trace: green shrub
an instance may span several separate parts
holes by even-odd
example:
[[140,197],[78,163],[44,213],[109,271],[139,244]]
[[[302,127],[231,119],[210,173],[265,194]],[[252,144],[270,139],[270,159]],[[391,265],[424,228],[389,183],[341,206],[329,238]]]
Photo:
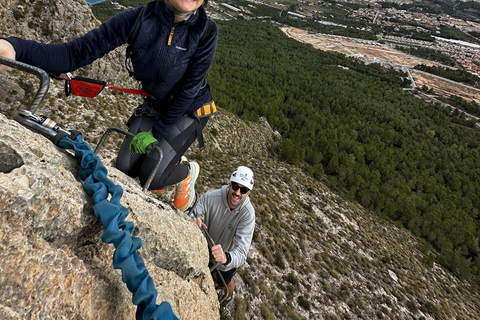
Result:
[[411,300],[408,300],[406,303],[407,308],[413,313],[414,313],[418,312],[418,308],[415,302]]
[[235,299],[235,315],[234,319],[237,320],[243,320],[245,319],[245,315],[248,308],[248,303],[243,298],[239,297]]
[[287,281],[292,284],[296,286],[297,284],[298,286],[298,280],[293,272],[290,272],[286,277],[286,281]]
[[279,251],[276,252],[275,257],[274,264],[280,268],[281,269],[285,269],[285,264],[282,253]]
[[264,257],[270,264],[274,264],[275,259],[274,258],[272,254],[270,249],[266,246],[262,246],[261,249],[261,251]]
[[340,320],[340,317],[336,314],[330,313],[326,315],[325,319],[328,320]]
[[263,281],[259,284],[259,287],[264,293],[267,297],[271,297],[271,291],[269,286]]
[[283,305],[282,311],[285,313],[286,317],[286,319],[293,320],[301,320],[301,316],[297,313],[293,307],[289,305]]
[[310,310],[310,303],[305,297],[301,296],[300,295],[297,299],[297,301],[300,306],[301,307],[306,310]]
[[213,127],[210,131],[211,133],[214,137],[218,136],[218,129],[214,128]]
[[16,9],[13,9],[12,12],[15,20],[19,20],[25,17],[24,13]]
[[277,290],[274,296],[274,304],[279,306],[282,301],[283,297],[284,297],[282,292]]
[[265,302],[263,302],[260,307],[262,315],[265,320],[273,320],[275,319],[273,313],[271,312],[269,307],[267,303]]
[[421,310],[428,313],[429,314],[435,319],[439,319],[440,317],[440,315],[438,309],[435,305],[430,302],[426,302],[424,306],[421,307]]

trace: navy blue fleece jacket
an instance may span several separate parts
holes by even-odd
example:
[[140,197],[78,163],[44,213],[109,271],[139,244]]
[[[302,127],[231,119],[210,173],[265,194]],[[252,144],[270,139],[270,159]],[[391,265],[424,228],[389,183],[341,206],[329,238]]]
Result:
[[[184,114],[192,113],[210,99],[210,91],[204,80],[213,61],[217,44],[218,26],[212,21],[208,35],[200,42],[209,18],[202,6],[187,20],[174,25],[174,12],[166,6],[163,0],[150,1],[144,10],[140,29],[132,49],[131,61],[134,68],[134,77],[142,83],[142,88],[157,100],[163,114],[151,131],[156,139],[161,140],[168,134],[172,125]],[[70,72],[89,64],[117,47],[127,43],[128,37],[141,8],[137,7],[117,14],[95,29],[82,36],[64,44],[42,44],[13,37],[5,38],[15,47],[17,60],[40,68],[50,73]],[[168,39],[172,32],[171,43],[168,46]]]

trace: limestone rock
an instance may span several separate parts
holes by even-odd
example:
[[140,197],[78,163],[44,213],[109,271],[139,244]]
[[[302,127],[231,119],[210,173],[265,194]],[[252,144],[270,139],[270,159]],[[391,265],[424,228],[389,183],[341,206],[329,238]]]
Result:
[[0,141],[0,172],[8,173],[14,169],[19,167],[23,165],[23,161],[22,159],[15,150],[8,146],[4,143]]
[[[1,213],[0,239],[0,318],[8,320],[43,319],[134,319],[136,307],[132,302],[132,295],[121,279],[121,271],[113,269],[112,260],[115,246],[104,243],[101,239],[103,228],[99,220],[94,216],[90,198],[84,191],[78,173],[79,165],[70,151],[59,148],[46,138],[29,130],[0,114],[0,127],[2,148],[14,149],[23,164],[7,173],[0,173],[0,209]],[[206,242],[198,228],[188,217],[172,209],[149,194],[144,192],[138,183],[117,170],[107,166],[110,179],[124,188],[124,194],[121,202],[130,212],[128,219],[135,224],[134,236],[141,238],[143,244],[139,251],[158,291],[157,305],[166,300],[171,304],[176,315],[182,319],[219,319],[218,303],[208,267],[208,255]]]

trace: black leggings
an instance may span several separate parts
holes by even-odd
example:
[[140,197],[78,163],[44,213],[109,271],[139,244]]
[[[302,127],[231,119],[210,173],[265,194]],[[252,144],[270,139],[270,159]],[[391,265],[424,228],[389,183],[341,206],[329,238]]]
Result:
[[[194,141],[197,137],[195,121],[199,121],[191,116],[182,116],[172,127],[171,131],[164,139],[160,141],[159,146],[162,150],[163,154],[163,158],[160,166],[149,187],[150,190],[156,190],[163,189],[184,180],[189,175],[189,165],[180,164],[179,162],[182,156]],[[116,160],[116,167],[121,171],[132,177],[139,177],[141,184],[145,184],[158,161],[158,152],[155,150],[146,155],[138,154],[129,150],[131,138],[127,136],[123,142]],[[129,132],[136,134],[140,132],[147,131],[151,129],[156,121],[154,117],[142,115],[134,118],[129,128]],[[200,119],[202,130],[208,121],[209,116]]]

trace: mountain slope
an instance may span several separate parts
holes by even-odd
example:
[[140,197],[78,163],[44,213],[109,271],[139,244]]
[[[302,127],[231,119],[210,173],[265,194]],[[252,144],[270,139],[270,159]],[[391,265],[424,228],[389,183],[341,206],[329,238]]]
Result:
[[201,166],[198,188],[200,193],[217,187],[227,182],[229,171],[237,165],[246,164],[255,170],[256,182],[251,197],[256,209],[257,227],[247,265],[241,268],[237,277],[238,299],[236,307],[229,315],[235,319],[261,319],[260,313],[264,319],[405,319],[424,317],[428,319],[480,319],[478,296],[478,287],[459,280],[423,253],[425,242],[413,236],[407,231],[352,202],[344,200],[321,183],[305,175],[299,167],[288,165],[275,159],[275,155],[268,153],[268,144],[276,141],[275,135],[264,122],[257,124],[242,122],[224,110],[207,125],[205,137],[205,150],[198,152],[196,147],[190,149],[189,157],[197,159]]
[[[257,228],[247,264],[240,269],[236,277],[238,292],[235,306],[225,318],[246,319],[414,319],[480,319],[480,302],[478,288],[474,285],[459,280],[422,253],[426,244],[403,229],[350,201],[346,201],[319,182],[306,175],[300,166],[292,166],[278,160],[277,154],[271,153],[280,138],[264,121],[257,123],[240,121],[235,115],[224,110],[220,104],[221,112],[212,118],[205,130],[206,148],[200,152],[195,143],[186,155],[191,159],[195,159],[202,165],[197,188],[200,193],[227,184],[230,172],[238,165],[248,165],[255,171],[256,185],[251,196],[257,212]],[[137,100],[123,95],[114,95],[106,92],[94,99],[64,98],[62,83],[52,82],[52,87],[39,112],[53,117],[63,126],[83,131],[86,141],[94,145],[106,128],[113,125],[122,127]],[[0,110],[7,115],[15,113],[25,97],[34,92],[35,78],[10,70],[0,75]],[[27,8],[24,17],[17,18],[7,9],[22,6],[19,1],[6,3],[1,12],[6,18],[3,23],[22,26],[15,30],[17,36],[46,40],[51,38],[43,35],[35,36],[43,20],[33,15],[33,8]],[[121,85],[128,85],[123,67],[122,50],[119,49],[85,72],[92,78],[102,74],[102,79]],[[60,12],[76,16],[72,21],[83,21],[76,25],[78,29],[46,23],[56,30],[70,30],[69,37],[89,28],[83,22],[92,19],[85,5],[63,0],[54,3]],[[107,165],[115,156],[115,151],[119,138],[111,138],[101,154]],[[36,21],[32,28],[28,28],[27,19]]]

